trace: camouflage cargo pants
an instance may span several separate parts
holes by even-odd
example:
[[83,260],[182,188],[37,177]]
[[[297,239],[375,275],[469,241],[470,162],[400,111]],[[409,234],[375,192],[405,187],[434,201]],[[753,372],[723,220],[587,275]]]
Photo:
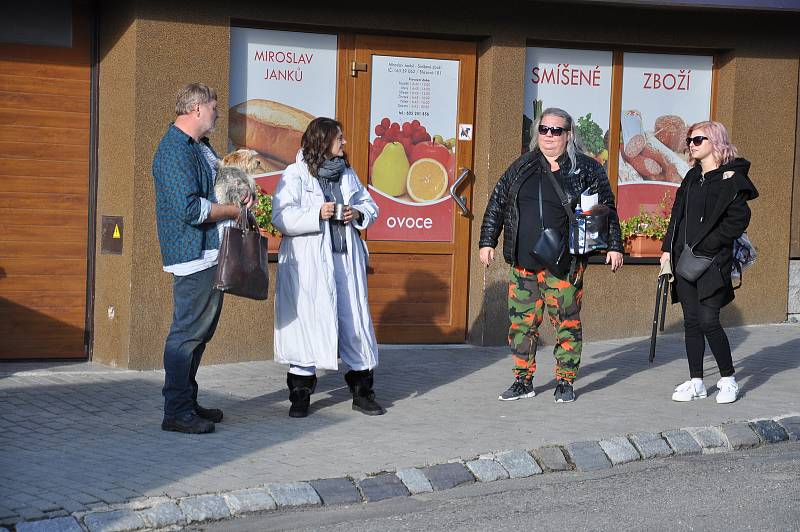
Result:
[[509,296],[509,309],[510,325],[508,338],[514,362],[514,375],[531,380],[536,370],[536,350],[539,339],[539,328],[543,321],[545,309],[551,323],[556,331],[556,344],[554,350],[554,357],[556,361],[555,374],[557,379],[571,382],[575,379],[580,363],[582,344],[582,332],[580,314],[584,266],[579,264],[574,284],[555,276],[546,270],[529,271],[523,268],[512,267],[510,273]]

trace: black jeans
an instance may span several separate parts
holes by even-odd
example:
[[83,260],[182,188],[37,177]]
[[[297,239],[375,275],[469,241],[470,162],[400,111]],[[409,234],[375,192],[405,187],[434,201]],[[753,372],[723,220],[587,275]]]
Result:
[[684,316],[685,342],[691,378],[703,378],[703,361],[705,349],[705,339],[707,339],[720,371],[722,377],[732,376],[735,372],[733,365],[729,341],[719,321],[720,307],[707,304],[699,300],[696,283],[689,282],[677,274],[675,279],[678,298],[682,306]]
[[164,355],[165,383],[162,392],[165,398],[164,415],[166,419],[184,418],[192,413],[197,402],[198,386],[195,378],[207,342],[211,340],[217,325],[222,307],[223,293],[213,288],[213,284],[217,267],[213,267],[187,276],[173,276],[173,318],[171,327],[165,343]]

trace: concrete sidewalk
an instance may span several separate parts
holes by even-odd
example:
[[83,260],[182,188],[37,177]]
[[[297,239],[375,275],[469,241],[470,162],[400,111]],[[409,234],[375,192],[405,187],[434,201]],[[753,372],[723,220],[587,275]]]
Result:
[[268,362],[207,366],[200,368],[201,405],[223,408],[226,417],[214,434],[193,436],[160,431],[163,373],[116,370],[94,364],[0,364],[0,525],[63,516],[142,498],[164,496],[175,498],[249,488],[272,483],[343,477],[360,478],[366,474],[444,463],[452,459],[468,460],[490,452],[605,439],[637,432],[660,432],[683,427],[696,427],[800,413],[800,325],[780,324],[729,329],[741,394],[736,404],[717,405],[713,397],[718,376],[712,356],[706,356],[706,384],[711,395],[706,400],[677,404],[669,400],[673,387],[688,378],[682,335],[662,335],[654,365],[647,365],[649,338],[586,343],[576,390],[578,400],[571,404],[554,404],[551,348],[541,349],[536,384],[537,397],[513,402],[499,402],[496,396],[512,383],[511,362],[506,348],[382,348],[382,362],[375,375],[378,401],[389,410],[385,416],[369,417],[350,410],[351,400],[341,372],[321,375],[308,419],[289,419],[284,367]]

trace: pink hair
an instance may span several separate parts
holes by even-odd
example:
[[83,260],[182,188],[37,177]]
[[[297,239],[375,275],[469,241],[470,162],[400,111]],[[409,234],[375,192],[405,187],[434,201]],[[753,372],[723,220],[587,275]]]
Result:
[[[692,132],[697,129],[702,129],[712,145],[712,153],[719,165],[724,165],[737,157],[738,153],[737,148],[730,142],[728,132],[723,124],[715,121],[703,121],[691,125],[688,129],[687,137],[693,137]],[[690,155],[689,164],[694,165],[696,161]]]

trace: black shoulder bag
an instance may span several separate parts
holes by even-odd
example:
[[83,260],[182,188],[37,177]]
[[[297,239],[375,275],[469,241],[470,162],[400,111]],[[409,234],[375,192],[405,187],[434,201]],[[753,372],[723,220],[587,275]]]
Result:
[[688,281],[693,282],[697,280],[711,265],[713,258],[695,254],[693,248],[698,244],[689,245],[688,240],[688,219],[689,191],[691,184],[689,184],[686,189],[684,218],[685,222],[685,230],[684,245],[676,267],[676,273]]
[[[542,181],[540,178],[539,187],[539,204],[541,233],[530,254],[540,262],[546,266],[548,270],[561,277],[569,271],[572,257],[569,251],[569,236],[568,231],[563,231],[558,228],[545,228],[543,221],[542,190]],[[543,166],[570,220],[571,227],[574,215],[568,205],[568,201],[549,167],[549,163],[544,161]]]

